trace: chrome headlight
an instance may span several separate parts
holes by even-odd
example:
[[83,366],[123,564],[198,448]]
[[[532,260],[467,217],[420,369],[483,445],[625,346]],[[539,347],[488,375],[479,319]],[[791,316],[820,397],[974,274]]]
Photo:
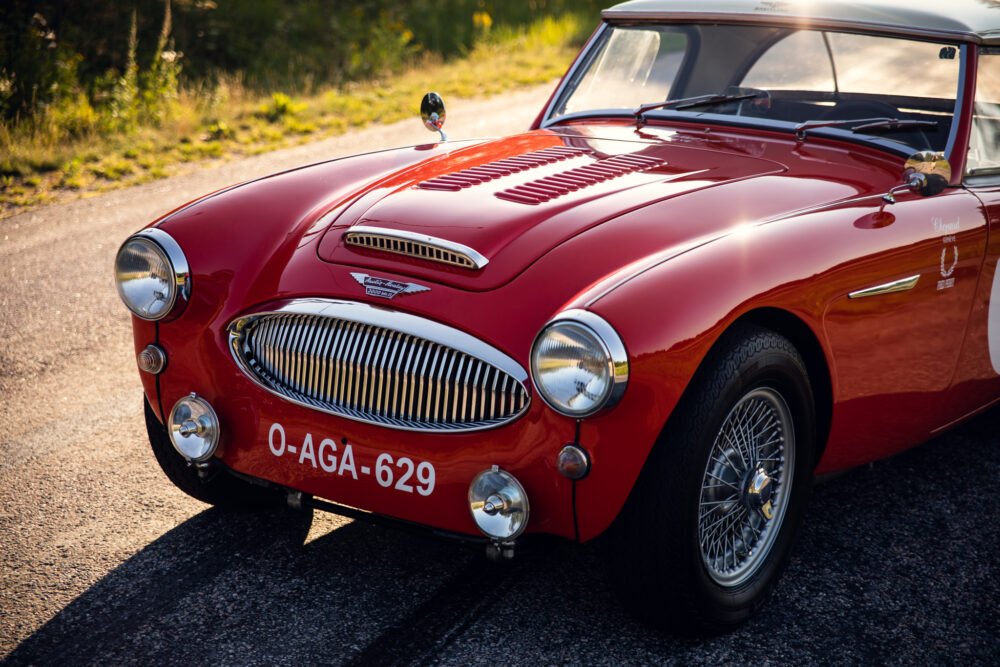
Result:
[[127,308],[139,318],[150,321],[161,320],[172,311],[179,297],[187,300],[190,284],[187,260],[176,241],[165,232],[158,229],[147,229],[127,239],[118,251],[115,262],[115,280],[118,293]]
[[571,417],[585,417],[615,404],[624,392],[629,370],[625,347],[617,333],[604,319],[589,311],[571,310],[562,313],[544,327],[534,342],[531,355],[532,379],[543,400],[556,411]]

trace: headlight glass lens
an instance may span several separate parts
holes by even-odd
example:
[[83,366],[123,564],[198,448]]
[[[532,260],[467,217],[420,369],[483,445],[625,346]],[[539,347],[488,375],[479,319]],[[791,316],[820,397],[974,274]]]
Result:
[[590,328],[573,321],[557,321],[547,327],[536,340],[531,357],[532,375],[537,388],[545,401],[556,410],[569,416],[579,417],[588,415],[602,408],[609,398],[614,387],[614,367],[610,353],[601,338]]
[[146,320],[158,320],[166,316],[173,306],[177,296],[177,287],[174,269],[165,252],[157,243],[145,237],[138,236],[130,239],[119,250],[115,264],[115,276],[118,293],[125,305],[137,316]]

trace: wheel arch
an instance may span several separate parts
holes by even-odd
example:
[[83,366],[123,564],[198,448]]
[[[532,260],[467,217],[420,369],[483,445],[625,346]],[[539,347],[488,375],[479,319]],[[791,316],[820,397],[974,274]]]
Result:
[[[749,324],[773,331],[787,338],[801,354],[806,368],[813,395],[816,423],[816,449],[813,464],[818,463],[826,447],[830,432],[833,408],[833,399],[832,376],[824,349],[814,330],[802,319],[790,311],[774,307],[760,307],[744,313],[730,323],[716,340],[708,354],[704,357],[699,365],[698,372],[700,372],[719,344],[732,329],[745,324]],[[690,389],[690,385],[685,390],[685,395]]]

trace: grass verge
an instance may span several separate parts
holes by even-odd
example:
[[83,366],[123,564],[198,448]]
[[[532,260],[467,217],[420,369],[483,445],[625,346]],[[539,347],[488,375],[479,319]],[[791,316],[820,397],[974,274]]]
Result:
[[237,80],[224,81],[214,86],[181,90],[166,119],[154,127],[141,127],[128,134],[106,135],[91,133],[66,141],[64,132],[46,123],[15,126],[0,125],[0,219],[37,205],[167,177],[189,163],[254,155],[320,138],[340,134],[374,123],[389,123],[416,116],[415,106],[425,91],[435,90],[445,96],[471,98],[491,95],[552,80],[564,73],[587,27],[581,18],[571,14],[556,18],[546,18],[523,30],[501,29],[460,60],[446,63],[426,58],[401,73],[339,89],[297,96],[278,91],[265,95],[251,93]]

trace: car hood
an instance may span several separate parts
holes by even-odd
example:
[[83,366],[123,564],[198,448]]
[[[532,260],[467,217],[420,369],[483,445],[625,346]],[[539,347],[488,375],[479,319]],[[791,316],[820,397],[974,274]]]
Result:
[[[783,163],[676,133],[658,136],[654,141],[635,137],[636,133],[606,132],[603,136],[563,129],[559,132],[540,130],[458,149],[392,173],[321,216],[330,223],[317,249],[324,261],[425,279],[469,290],[490,290],[507,283],[553,248],[591,228],[648,205],[737,181],[779,174],[788,169]],[[349,244],[349,234],[374,228],[427,236],[470,248],[488,261],[482,268],[464,268],[383,249]]]

